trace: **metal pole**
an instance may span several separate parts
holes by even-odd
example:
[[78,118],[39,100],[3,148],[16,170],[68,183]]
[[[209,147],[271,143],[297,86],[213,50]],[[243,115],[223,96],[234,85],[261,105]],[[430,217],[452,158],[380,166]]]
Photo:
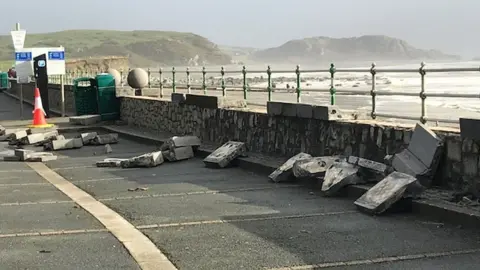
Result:
[[24,120],[24,112],[23,101],[24,103],[23,96],[23,84],[19,84],[20,86],[20,108],[21,120]]
[[65,117],[65,101],[64,84],[64,75],[60,75],[60,79],[61,93],[61,107],[62,117]]

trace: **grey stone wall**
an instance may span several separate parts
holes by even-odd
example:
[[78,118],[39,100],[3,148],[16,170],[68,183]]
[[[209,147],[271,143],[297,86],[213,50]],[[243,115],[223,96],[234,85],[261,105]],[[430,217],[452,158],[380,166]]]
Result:
[[[197,135],[204,141],[216,143],[223,143],[229,140],[238,140],[246,143],[249,151],[273,155],[291,156],[303,151],[316,156],[338,154],[355,155],[378,161],[382,161],[385,155],[395,153],[408,146],[413,129],[375,124],[371,121],[364,123],[329,121],[291,117],[272,116],[262,113],[221,109],[208,109],[190,105],[174,104],[170,102],[138,97],[122,97],[121,102],[121,118],[130,124],[146,128],[171,132],[177,135],[190,134]],[[478,190],[480,172],[478,162],[479,143],[471,140],[462,140],[458,132],[436,131],[446,142],[446,152],[440,166],[441,170],[434,184],[458,190],[465,189]]]
[[[61,96],[60,85],[56,84],[49,84],[49,100],[50,110],[55,113],[61,113]],[[65,109],[67,115],[75,115],[76,112],[75,107],[75,103],[73,91],[71,85],[65,85],[64,89],[65,99]],[[34,101],[34,93],[35,83],[30,83],[28,84],[23,84],[22,88],[23,92],[23,96],[24,100],[33,103]],[[16,81],[11,81],[11,88],[6,91],[6,92],[19,98],[20,96],[20,85],[17,84]]]

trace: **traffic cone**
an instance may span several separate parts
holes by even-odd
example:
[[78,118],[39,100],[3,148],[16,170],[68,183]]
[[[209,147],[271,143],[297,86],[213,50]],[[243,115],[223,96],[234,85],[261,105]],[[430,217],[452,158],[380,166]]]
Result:
[[34,102],[33,120],[33,124],[28,127],[35,128],[39,128],[52,127],[53,125],[46,122],[45,116],[46,114],[43,108],[42,101],[40,95],[39,89],[35,87],[34,95],[35,104]]

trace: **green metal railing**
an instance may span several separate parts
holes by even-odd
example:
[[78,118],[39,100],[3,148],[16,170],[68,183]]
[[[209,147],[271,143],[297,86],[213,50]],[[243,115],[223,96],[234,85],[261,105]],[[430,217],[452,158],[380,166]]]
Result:
[[[186,68],[184,72],[180,72],[174,67],[169,71],[162,69],[155,71],[148,68],[148,88],[158,89],[156,96],[160,98],[165,98],[165,89],[170,89],[174,93],[184,88],[188,94],[195,90],[200,90],[205,96],[211,91],[221,92],[221,96],[226,97],[228,92],[243,91],[243,99],[247,100],[250,92],[267,92],[266,101],[272,101],[276,91],[283,91],[294,92],[297,104],[302,102],[303,87],[302,82],[302,74],[322,73],[329,75],[330,83],[329,88],[325,89],[308,88],[307,92],[321,92],[330,94],[330,105],[337,105],[337,96],[354,95],[371,96],[371,108],[370,115],[373,120],[378,117],[399,118],[413,120],[419,120],[423,123],[427,123],[427,113],[426,101],[427,97],[463,98],[479,98],[479,94],[441,93],[425,92],[425,78],[427,73],[464,72],[480,72],[480,67],[464,68],[427,68],[423,61],[418,69],[380,69],[374,63],[368,68],[353,68],[339,69],[332,63],[327,69],[303,70],[297,65],[295,69],[289,70],[274,70],[269,66],[264,70],[248,70],[246,66],[239,70],[227,70],[224,66],[217,70],[209,70],[205,67],[198,69]],[[421,101],[421,117],[414,117],[384,114],[377,113],[377,100],[378,96],[412,96],[419,97]],[[378,73],[419,73],[421,81],[420,91],[415,93],[398,91],[378,91],[376,79]],[[337,89],[335,82],[338,73],[366,73],[371,75],[371,90],[357,90]],[[277,88],[273,81],[273,75],[278,74],[289,74],[293,73],[295,84],[293,88]],[[266,88],[251,87],[249,75],[266,74]],[[64,76],[67,84],[75,78],[85,76],[94,76],[96,71],[86,71],[77,73],[68,73]],[[242,76],[237,80],[241,84],[227,86],[227,81],[233,81],[232,75]],[[121,86],[125,85],[126,77],[129,71],[120,71],[121,77]],[[432,121],[436,121],[457,123],[457,121],[445,119],[428,119]],[[51,83],[58,83],[60,78],[52,78]],[[197,84],[191,82],[194,76],[198,77]],[[181,74],[185,74],[185,79],[178,79]],[[167,78],[170,73],[171,77]]]

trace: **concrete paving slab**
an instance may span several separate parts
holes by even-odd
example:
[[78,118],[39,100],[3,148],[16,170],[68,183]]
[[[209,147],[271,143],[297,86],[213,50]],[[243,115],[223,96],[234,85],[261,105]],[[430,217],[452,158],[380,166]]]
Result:
[[32,183],[41,184],[47,184],[47,182],[37,174],[31,173],[29,173],[27,178],[27,175],[21,175],[15,174],[14,176],[8,173],[0,173],[0,186],[5,185],[20,185]]
[[[8,238],[0,238],[0,246],[5,247],[0,250],[0,260],[2,263],[2,269],[25,269],[38,270],[42,269],[57,270],[82,270],[86,269],[113,270],[121,269],[130,270],[140,270],[139,266],[117,240],[110,233],[91,233],[93,234],[75,235],[65,235],[49,237],[30,237]],[[48,251],[48,253],[40,253],[41,250]]]
[[407,260],[399,262],[393,262],[377,264],[362,265],[352,266],[342,266],[341,269],[348,270],[417,270],[426,270],[430,269],[441,270],[457,269],[466,270],[477,270],[479,266],[478,258],[480,257],[480,252],[476,253],[461,255],[453,255],[444,257],[434,258],[427,258],[419,260]]
[[133,202],[130,200],[104,201],[103,203],[107,205],[123,216],[134,225],[145,225],[163,223],[211,220],[218,219],[222,217],[261,215],[287,215],[307,213],[341,212],[346,211],[355,211],[352,202],[345,200],[329,200],[320,196],[320,194],[313,194],[307,189],[273,189],[269,190],[264,190],[244,192],[236,192],[221,194],[212,194],[196,196],[162,197],[137,199]]
[[32,205],[10,206],[0,206],[0,234],[21,233],[43,231],[75,230],[84,229],[102,229],[104,228],[98,221],[85,211],[77,206],[73,203],[55,204],[42,204]]
[[34,185],[30,186],[0,186],[0,204],[11,203],[41,202],[65,201],[69,201],[70,199],[57,189],[51,185]]
[[[181,269],[260,269],[320,263],[324,262],[358,260],[376,258],[380,256],[394,256],[475,248],[480,247],[478,231],[473,238],[471,232],[452,228],[439,228],[421,224],[409,218],[402,217],[378,219],[360,215],[339,215],[327,217],[316,217],[297,219],[274,220],[191,226],[182,226],[143,231],[155,242],[170,254],[170,258]],[[458,266],[452,269],[462,269]]]
[[27,165],[22,162],[4,162],[0,161],[0,173],[2,176],[6,173],[5,172],[13,170],[17,171],[22,170],[33,172]]

